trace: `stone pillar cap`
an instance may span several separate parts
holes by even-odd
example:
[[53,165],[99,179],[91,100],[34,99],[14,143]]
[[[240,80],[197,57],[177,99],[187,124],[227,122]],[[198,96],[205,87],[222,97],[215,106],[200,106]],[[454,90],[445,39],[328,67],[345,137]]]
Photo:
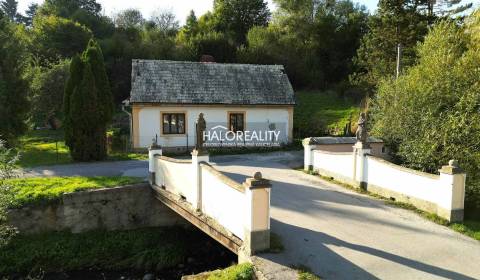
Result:
[[458,161],[454,159],[453,159],[449,161],[448,165],[442,166],[442,168],[438,171],[441,173],[453,175],[456,174],[463,174],[465,173],[463,169],[459,167]]
[[253,178],[247,178],[245,182],[244,183],[245,186],[250,189],[263,188],[271,188],[271,185],[269,180],[263,178],[262,173],[260,172],[255,172],[253,176]]
[[202,156],[209,155],[208,152],[208,151],[202,149],[200,150],[194,149],[191,153],[192,156]]
[[312,145],[313,143],[311,136],[310,138],[306,138],[302,140],[302,145],[305,146]]

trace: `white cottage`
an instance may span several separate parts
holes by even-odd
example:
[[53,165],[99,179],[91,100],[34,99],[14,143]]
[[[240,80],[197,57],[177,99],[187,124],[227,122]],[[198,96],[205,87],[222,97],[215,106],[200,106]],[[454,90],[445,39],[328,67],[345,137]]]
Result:
[[201,112],[207,124],[205,139],[207,144],[224,146],[233,145],[247,145],[254,143],[258,145],[283,144],[292,142],[294,98],[294,92],[282,65],[257,65],[145,60],[134,60],[132,66],[132,87],[130,101],[132,107],[133,135],[134,149],[147,148],[156,137],[158,145],[176,150],[190,149],[195,146],[196,132],[196,122]]

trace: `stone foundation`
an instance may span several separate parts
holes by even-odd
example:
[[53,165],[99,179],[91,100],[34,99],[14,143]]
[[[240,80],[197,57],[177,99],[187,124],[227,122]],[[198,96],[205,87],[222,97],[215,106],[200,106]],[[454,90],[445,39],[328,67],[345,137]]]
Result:
[[97,229],[112,230],[123,230],[147,227],[154,227],[169,226],[185,223],[183,219],[155,198],[149,185],[145,183],[134,185],[65,194],[60,200],[41,206],[31,206],[18,209],[13,209],[8,212],[8,222],[23,234],[28,234],[55,231],[68,231],[74,233],[79,233]]

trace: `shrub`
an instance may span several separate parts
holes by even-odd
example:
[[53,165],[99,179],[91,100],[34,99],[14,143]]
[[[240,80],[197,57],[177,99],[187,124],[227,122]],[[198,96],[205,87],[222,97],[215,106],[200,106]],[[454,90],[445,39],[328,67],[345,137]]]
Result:
[[480,45],[475,31],[480,27],[480,10],[467,19],[468,24],[461,26],[450,20],[445,20],[436,25],[427,36],[424,43],[419,45],[418,50],[419,62],[397,80],[388,79],[381,82],[372,108],[373,126],[373,134],[382,137],[396,152],[395,156],[407,166],[429,172],[436,172],[439,167],[446,164],[450,159],[457,159],[467,173],[467,191],[466,204],[467,216],[478,216],[480,209],[480,145],[480,103],[479,73],[480,69]]

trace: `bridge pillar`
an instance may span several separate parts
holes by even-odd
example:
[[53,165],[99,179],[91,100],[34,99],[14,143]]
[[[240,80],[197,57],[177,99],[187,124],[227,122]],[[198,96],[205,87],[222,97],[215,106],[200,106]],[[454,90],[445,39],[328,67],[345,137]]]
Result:
[[305,138],[302,142],[302,144],[304,148],[304,169],[305,171],[309,171],[313,170],[313,155],[312,150],[313,150],[315,146],[313,145],[312,144],[312,138]]
[[359,187],[363,189],[367,189],[367,176],[366,176],[368,172],[366,166],[367,166],[366,162],[367,158],[366,156],[371,153],[371,149],[369,145],[361,142],[357,142],[353,147],[353,156],[354,154],[353,163],[353,180],[357,182]]
[[209,163],[209,155],[207,152],[201,151],[194,149],[191,154],[192,156],[192,162],[194,181],[194,185],[196,189],[196,190],[193,194],[192,198],[193,202],[192,204],[197,210],[201,210],[202,208],[202,203],[201,199],[202,195],[202,187],[201,168],[200,163],[203,162]]
[[263,179],[261,172],[256,172],[253,178],[249,178],[244,182],[246,199],[246,216],[244,225],[244,242],[239,254],[239,262],[247,261],[249,256],[251,256],[258,252],[264,251],[270,249],[270,205],[271,185],[269,180]]
[[160,146],[155,143],[149,147],[149,181],[151,185],[155,184],[155,172],[156,168],[155,161],[155,156],[158,155],[162,156],[162,150],[161,146]]

